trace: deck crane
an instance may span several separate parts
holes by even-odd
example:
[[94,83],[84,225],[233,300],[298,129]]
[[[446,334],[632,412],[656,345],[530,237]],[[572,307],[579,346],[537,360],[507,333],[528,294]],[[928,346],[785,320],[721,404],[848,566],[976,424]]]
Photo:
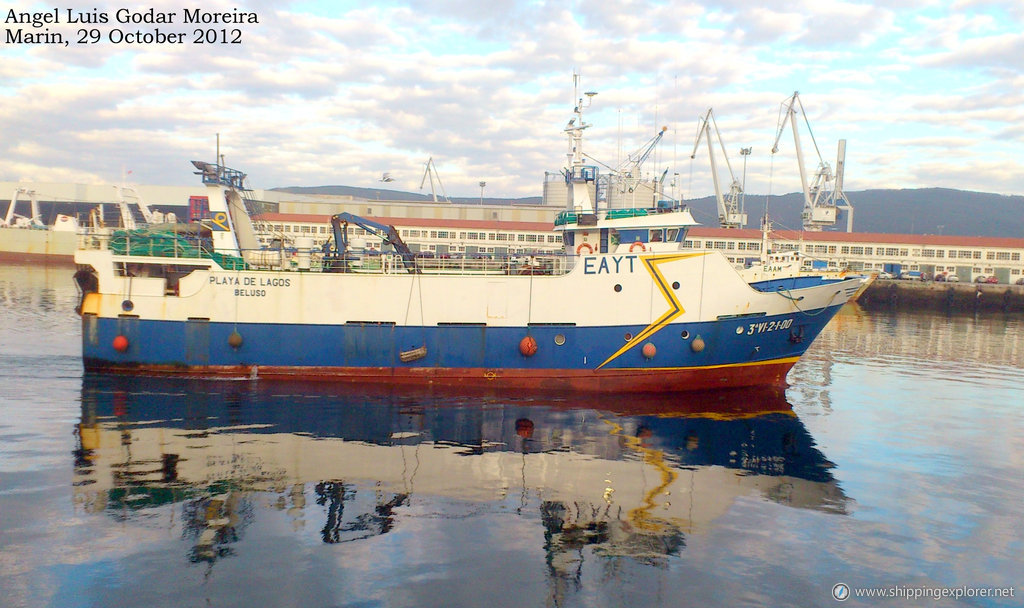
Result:
[[334,238],[334,254],[328,256],[328,272],[348,271],[346,263],[350,258],[350,241],[347,234],[348,224],[354,224],[382,240],[384,245],[391,245],[401,258],[403,264],[410,273],[420,273],[416,261],[415,254],[401,238],[398,232],[393,225],[387,225],[346,212],[342,212],[332,216],[330,221]]
[[643,180],[641,171],[642,167],[667,132],[668,126],[663,126],[654,136],[633,153],[629,154],[626,159],[617,168],[612,171],[612,178],[607,184],[614,184],[616,192],[610,194],[611,206],[638,206],[638,200],[640,206],[653,206],[661,196],[664,174],[661,180],[653,179],[647,183]]
[[[711,170],[718,210],[718,218],[722,228],[741,228],[747,223],[747,215],[742,210],[740,200],[743,193],[743,188],[732,171],[728,156],[713,114],[713,109],[709,108],[700,121],[691,158],[695,158],[703,136],[706,141],[709,155]],[[711,133],[714,129],[721,151],[730,175],[731,181],[728,196],[723,195],[719,179]]]
[[618,172],[628,177],[638,176],[641,168],[663,137],[668,128],[664,125],[656,135],[633,154],[628,155],[627,160],[618,167]]
[[[852,232],[853,208],[842,189],[845,160],[845,140],[839,140],[835,173],[833,174],[831,166],[822,159],[805,111],[799,99],[797,91],[783,103],[776,138],[772,148],[772,154],[778,152],[780,139],[788,121],[792,128],[799,171],[804,199],[804,208],[802,213],[803,229],[810,231],[819,231],[824,227],[834,225],[837,218],[837,209],[844,209],[847,213],[847,231]],[[808,185],[796,117],[797,106],[803,117],[819,160],[819,165],[812,184]]]
[[432,157],[429,157],[427,162],[426,162],[424,175],[421,181],[420,189],[423,189],[427,179],[429,176],[433,201],[434,203],[439,202],[435,191],[434,182],[436,177],[438,185],[441,188],[443,197],[446,202],[451,202],[445,191],[439,175],[433,162]]

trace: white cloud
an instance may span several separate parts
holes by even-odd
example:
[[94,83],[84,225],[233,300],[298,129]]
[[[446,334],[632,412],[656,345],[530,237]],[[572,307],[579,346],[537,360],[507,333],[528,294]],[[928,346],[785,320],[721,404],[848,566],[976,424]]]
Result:
[[[1024,53],[1020,10],[987,2],[963,2],[957,11],[927,2],[770,2],[754,9],[744,2],[688,3],[625,2],[616,4],[501,1],[487,4],[455,0],[344,8],[310,5],[309,11],[263,2],[238,5],[260,13],[260,25],[241,25],[241,45],[5,47],[0,68],[0,179],[17,179],[26,171],[114,180],[128,160],[141,182],[182,183],[192,179],[186,160],[210,156],[215,133],[220,133],[230,162],[247,171],[257,186],[337,184],[370,185],[386,170],[402,178],[395,186],[417,190],[426,158],[433,155],[451,195],[478,195],[480,179],[488,182],[488,195],[538,196],[544,171],[557,171],[564,162],[565,141],[561,129],[571,112],[570,73],[582,72],[584,88],[599,90],[588,118],[594,123],[587,148],[610,163],[648,140],[663,124],[671,127],[656,158],[660,170],[675,157],[681,177],[693,173],[694,196],[710,193],[705,166],[688,158],[698,114],[714,106],[727,146],[756,148],[748,163],[748,191],[798,188],[792,158],[768,156],[780,101],[799,88],[824,157],[834,156],[836,138],[849,138],[847,188],[948,186],[984,190],[997,181],[1004,192],[1023,191],[1020,75]],[[997,141],[1005,155],[1000,176],[993,182],[985,141]],[[156,11],[182,11],[173,1],[151,2]],[[940,142],[973,141],[953,155]],[[209,6],[230,11],[235,5],[219,1]]]

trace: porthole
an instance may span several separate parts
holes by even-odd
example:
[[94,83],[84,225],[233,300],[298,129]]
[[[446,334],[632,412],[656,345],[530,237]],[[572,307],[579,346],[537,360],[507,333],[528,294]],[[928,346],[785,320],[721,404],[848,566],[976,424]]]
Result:
[[683,340],[685,340],[689,339],[690,335],[688,331],[684,330],[683,330],[680,335]]
[[676,281],[672,283],[672,287],[674,290],[678,290],[680,287],[680,283],[677,281]]
[[631,333],[628,332],[624,334],[624,339],[627,343],[628,342],[631,340],[632,340],[633,336]]
[[557,334],[554,338],[554,343],[559,346],[564,345],[566,340],[565,336],[562,334]]
[[614,289],[615,292],[620,292],[622,291],[622,287],[621,284],[615,284],[613,289]]

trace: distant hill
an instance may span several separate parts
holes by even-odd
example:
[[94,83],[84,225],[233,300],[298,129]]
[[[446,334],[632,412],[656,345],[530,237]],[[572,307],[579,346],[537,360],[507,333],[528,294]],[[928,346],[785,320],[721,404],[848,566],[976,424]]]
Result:
[[[1024,196],[1013,196],[939,188],[896,190],[869,190],[846,193],[854,208],[854,231],[859,232],[915,234],[936,234],[1024,238]],[[746,196],[746,209],[749,220],[747,227],[757,228],[767,200],[769,213],[776,228],[799,228],[801,224],[802,194],[791,194],[769,196],[752,194]],[[393,190],[334,186],[276,188],[275,190],[299,194],[321,194],[344,195],[373,200],[431,201],[431,196]],[[718,219],[714,197],[704,197],[687,201],[696,219],[704,225],[715,225]],[[483,203],[497,205],[526,204],[541,204],[540,196],[515,199],[483,198]],[[462,204],[478,204],[480,197],[453,197],[451,201]],[[843,212],[834,230],[843,231],[847,225]]]
[[[1024,196],[1012,196],[937,188],[894,190],[869,190],[846,193],[854,209],[853,229],[857,232],[915,234],[935,234],[1024,238]],[[777,228],[800,228],[803,203],[802,194],[794,193],[769,197],[769,214]],[[717,220],[717,211],[713,196],[688,201],[697,220],[705,224],[714,224]],[[746,210],[749,219],[748,227],[758,227],[766,199],[765,195],[747,195]],[[832,230],[845,231],[846,213],[840,212],[840,219]]]

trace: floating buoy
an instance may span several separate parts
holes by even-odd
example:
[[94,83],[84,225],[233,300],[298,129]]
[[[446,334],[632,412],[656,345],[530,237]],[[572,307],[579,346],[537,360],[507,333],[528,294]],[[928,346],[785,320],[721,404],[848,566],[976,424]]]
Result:
[[230,346],[235,349],[239,348],[243,342],[243,338],[237,330],[231,333],[228,338],[227,341]]
[[657,351],[655,345],[649,342],[642,347],[642,353],[645,358],[651,359],[655,356]]
[[524,418],[516,419],[515,426],[517,435],[524,439],[528,439],[532,437],[534,430],[534,424],[531,420]]
[[531,336],[528,335],[522,338],[519,344],[519,349],[522,355],[526,357],[530,357],[536,354],[538,347],[536,340]]
[[705,347],[705,343],[701,336],[697,335],[691,343],[691,349],[695,352],[699,352],[703,351]]
[[112,344],[113,348],[119,352],[123,353],[127,350],[129,346],[129,342],[127,338],[123,335],[118,335],[113,339]]

